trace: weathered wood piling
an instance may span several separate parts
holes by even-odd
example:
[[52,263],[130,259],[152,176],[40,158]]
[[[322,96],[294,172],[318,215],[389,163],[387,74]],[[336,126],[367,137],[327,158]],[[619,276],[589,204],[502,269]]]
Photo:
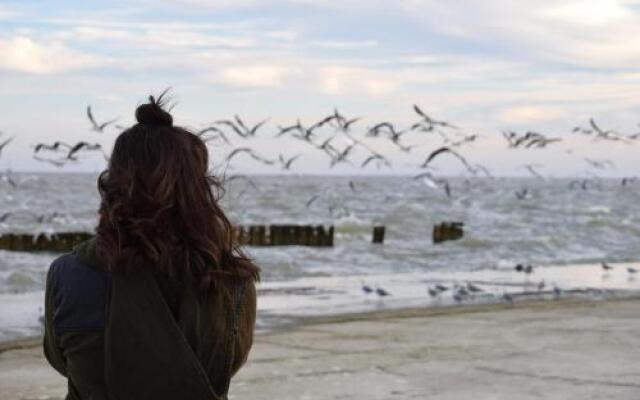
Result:
[[[322,247],[331,247],[334,243],[334,227],[330,225],[328,229],[321,225],[272,225],[268,226],[260,225],[252,225],[250,226],[238,226],[234,227],[233,233],[236,240],[243,245],[254,246],[285,246],[292,245]],[[72,250],[74,246],[91,238],[93,234],[82,232],[69,232],[65,233],[58,233],[47,236],[43,235],[17,234],[5,234],[0,237],[0,250],[22,251],[29,252],[45,251],[54,252],[67,252]]]
[[384,241],[385,231],[385,227],[383,226],[375,226],[373,229],[373,233],[372,242],[376,244],[382,244]]
[[439,224],[438,224],[433,227],[433,243],[440,243],[446,241],[461,239],[464,235],[463,224],[462,222],[444,222]]
[[333,241],[334,229],[332,225],[327,231],[324,226],[320,225],[316,226],[304,225],[271,225],[269,228],[269,233],[267,245],[273,246],[294,245],[321,247],[333,246]]
[[59,233],[51,235],[11,234],[5,234],[0,237],[0,249],[7,250],[31,252],[41,251],[64,252],[72,250],[75,245],[92,237],[93,235],[89,233],[79,232],[70,232],[68,233]]

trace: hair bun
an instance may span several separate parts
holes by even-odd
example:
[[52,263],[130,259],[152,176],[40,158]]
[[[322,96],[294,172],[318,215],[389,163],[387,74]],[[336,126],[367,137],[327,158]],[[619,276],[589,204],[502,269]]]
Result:
[[158,126],[166,126],[171,127],[173,123],[173,119],[170,113],[163,109],[161,101],[156,101],[153,96],[149,96],[149,103],[143,104],[137,107],[135,115],[138,123],[147,125]]

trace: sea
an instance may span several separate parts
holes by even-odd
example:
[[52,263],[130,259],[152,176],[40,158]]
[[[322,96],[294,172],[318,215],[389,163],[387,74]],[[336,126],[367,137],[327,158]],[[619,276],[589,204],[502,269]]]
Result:
[[[621,179],[601,179],[584,187],[570,179],[504,178],[448,178],[450,193],[438,182],[406,176],[329,176],[325,175],[239,176],[227,183],[219,201],[234,224],[307,224],[335,226],[334,246],[325,248],[296,246],[246,247],[246,251],[263,270],[258,288],[258,330],[284,329],[300,319],[373,310],[418,307],[452,307],[469,303],[498,302],[516,303],[528,295],[554,302],[561,296],[586,296],[593,298],[640,293],[640,278],[633,271],[640,270],[640,183],[622,184]],[[63,173],[13,173],[12,182],[0,181],[0,233],[52,234],[56,232],[75,231],[94,232],[100,199],[96,187],[97,174]],[[40,335],[46,270],[58,254],[0,251],[0,343]],[[445,221],[463,222],[464,238],[435,245],[432,241],[433,225]],[[384,244],[372,244],[372,227],[386,226]],[[517,264],[533,267],[528,273],[515,270]],[[600,264],[612,265],[606,272]],[[447,290],[433,290],[439,284]],[[470,285],[479,290],[468,291]]]

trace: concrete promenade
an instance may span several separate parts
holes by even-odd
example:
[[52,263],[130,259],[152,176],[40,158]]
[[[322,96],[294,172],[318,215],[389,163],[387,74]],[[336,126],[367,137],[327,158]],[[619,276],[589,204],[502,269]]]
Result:
[[[493,399],[580,399],[640,399],[640,300],[585,301],[580,299],[565,301],[504,305],[457,307],[448,309],[416,309],[331,317],[304,322],[291,330],[257,336],[249,361],[232,382],[230,399],[274,400],[335,399]],[[46,364],[39,347],[3,351],[0,355],[0,399],[57,399],[65,394],[65,381]]]

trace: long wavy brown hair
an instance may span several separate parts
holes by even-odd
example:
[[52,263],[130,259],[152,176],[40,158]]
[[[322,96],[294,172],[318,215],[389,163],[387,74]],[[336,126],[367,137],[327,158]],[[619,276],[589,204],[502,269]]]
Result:
[[259,268],[244,254],[235,241],[231,224],[218,203],[222,188],[220,181],[210,173],[208,149],[200,137],[181,127],[173,126],[173,117],[163,107],[163,94],[157,99],[151,96],[148,103],[140,105],[136,110],[137,123],[120,134],[115,143],[107,170],[99,176],[98,186],[102,199],[97,230],[97,249],[112,272],[124,271],[142,266],[149,266],[173,278],[195,282],[203,292],[215,288],[220,281],[259,280]]

